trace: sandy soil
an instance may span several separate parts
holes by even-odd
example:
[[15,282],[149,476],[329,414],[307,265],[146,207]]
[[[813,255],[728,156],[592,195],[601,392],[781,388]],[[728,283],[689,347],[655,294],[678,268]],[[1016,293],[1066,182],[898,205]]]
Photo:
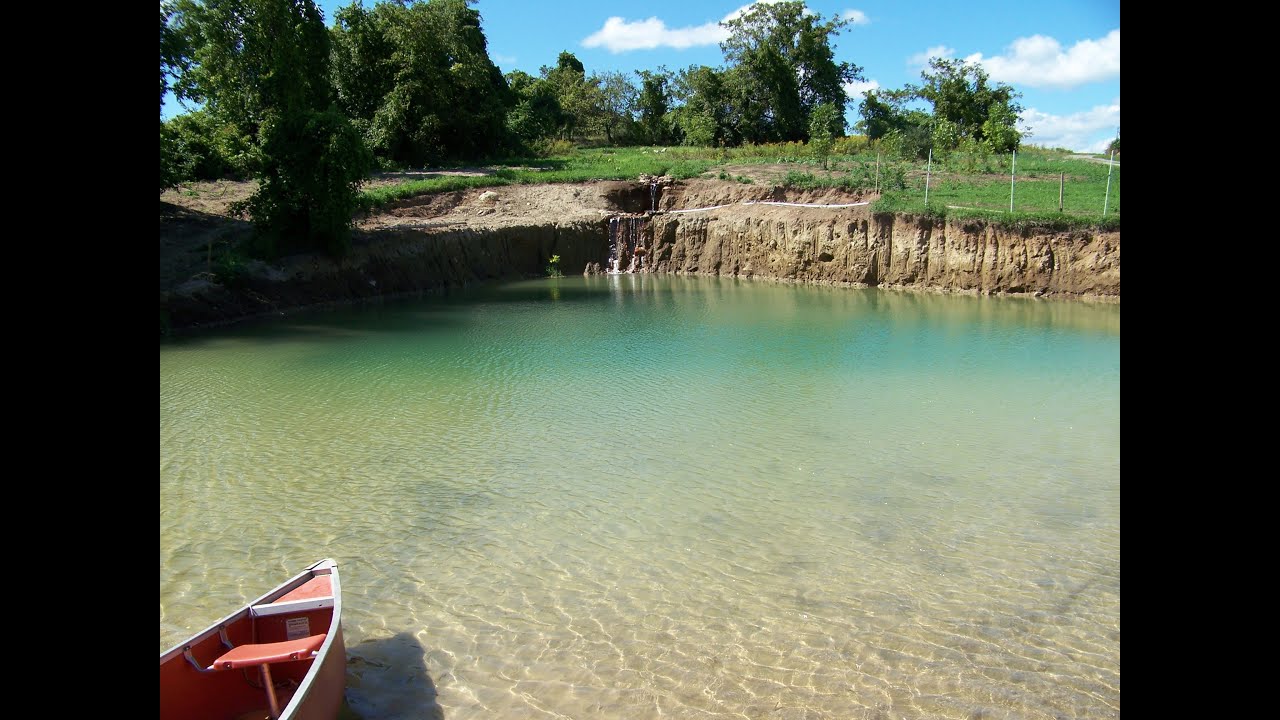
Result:
[[[849,203],[872,199],[836,190],[786,191],[773,183],[787,173],[787,166],[751,164],[724,168],[731,178],[750,178],[753,182],[704,178],[679,181],[659,179],[660,192],[654,209],[648,180],[505,186],[424,195],[397,202],[355,222],[354,244],[371,241],[380,231],[414,229],[426,231],[464,227],[478,230],[521,225],[543,225],[582,220],[598,220],[620,214],[732,205],[712,212],[761,214],[780,218],[804,211],[778,206],[740,205],[745,201],[779,201],[817,203]],[[249,198],[256,186],[255,181],[222,181],[185,184],[161,194],[160,239],[160,288],[163,293],[185,283],[209,281],[217,259],[252,231],[248,221],[230,215],[231,203]],[[449,174],[487,174],[484,168],[462,170],[386,173],[375,176],[366,186],[386,185]]]

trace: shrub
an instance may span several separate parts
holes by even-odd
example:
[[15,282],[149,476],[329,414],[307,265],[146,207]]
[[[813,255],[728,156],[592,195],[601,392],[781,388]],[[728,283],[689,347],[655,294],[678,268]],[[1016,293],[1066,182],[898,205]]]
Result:
[[931,147],[932,138],[930,129],[926,126],[910,126],[905,129],[895,129],[885,136],[882,141],[882,145],[888,155],[904,160],[923,159],[927,158]]
[[170,187],[179,183],[195,180],[216,180],[228,177],[239,179],[248,175],[253,168],[256,157],[251,138],[239,135],[232,124],[218,124],[204,109],[175,117],[161,125],[161,187]]
[[869,141],[866,135],[854,135],[835,139],[832,149],[832,153],[838,155],[854,155],[867,150],[869,147]]
[[325,111],[307,111],[297,115],[268,121],[261,130],[264,171],[258,189],[244,207],[252,217],[257,231],[255,252],[265,257],[318,249],[340,258],[350,249],[350,223],[358,204],[358,185],[368,175],[373,159],[358,132],[335,107]]
[[536,157],[544,158],[551,157],[571,155],[575,152],[576,146],[570,141],[562,139],[552,138],[546,138],[535,141],[530,144],[530,149]]

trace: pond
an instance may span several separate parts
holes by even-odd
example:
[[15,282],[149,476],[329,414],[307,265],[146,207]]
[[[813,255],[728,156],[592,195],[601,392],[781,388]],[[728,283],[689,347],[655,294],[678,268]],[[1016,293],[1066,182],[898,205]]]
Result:
[[163,343],[160,348],[160,647],[165,650],[320,558],[333,557],[342,569],[349,705],[366,720],[438,716],[456,720],[502,717],[1118,718],[1120,702],[1120,305],[822,287],[723,278],[624,275],[513,282],[436,297],[293,315]]

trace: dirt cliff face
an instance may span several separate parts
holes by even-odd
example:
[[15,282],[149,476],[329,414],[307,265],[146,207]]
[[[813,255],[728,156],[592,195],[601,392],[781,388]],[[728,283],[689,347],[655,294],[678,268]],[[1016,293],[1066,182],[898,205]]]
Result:
[[[248,233],[247,224],[220,215],[217,208],[179,208],[162,202],[161,235],[161,326],[181,328],[218,324],[251,316],[279,314],[295,308],[436,291],[494,280],[544,276],[551,256],[559,255],[559,268],[567,276],[606,269],[612,249],[627,268],[637,247],[644,247],[642,272],[741,276],[803,282],[908,288],[973,293],[1018,293],[1067,298],[1120,299],[1119,232],[1016,230],[973,221],[938,222],[926,217],[870,213],[869,198],[831,190],[790,191],[775,187],[709,180],[674,183],[664,177],[637,183],[511,186],[441,194],[405,200],[357,224],[351,255],[340,261],[313,255],[291,256],[270,264],[256,262],[231,282],[212,273],[212,249],[218,239]],[[631,247],[618,247],[616,223],[611,247],[610,217],[630,217]]]
[[926,217],[882,214],[874,215],[862,208],[836,210],[795,208],[757,205],[725,215],[718,211],[702,214],[654,216],[650,270],[660,272],[763,277],[808,282],[900,287],[979,293],[1020,293],[1066,297],[1120,297],[1119,233],[1063,232],[1037,232],[1004,228],[971,221],[938,222]]

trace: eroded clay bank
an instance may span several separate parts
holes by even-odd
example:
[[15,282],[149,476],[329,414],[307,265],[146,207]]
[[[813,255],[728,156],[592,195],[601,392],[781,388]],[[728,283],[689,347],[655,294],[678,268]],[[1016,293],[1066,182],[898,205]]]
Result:
[[257,263],[233,288],[219,283],[208,273],[196,273],[161,290],[161,311],[173,328],[199,327],[316,305],[434,292],[495,280],[544,276],[554,255],[564,275],[615,271],[718,275],[791,281],[983,294],[1021,294],[1054,298],[1120,301],[1120,232],[1014,229],[983,222],[870,212],[870,198],[833,190],[797,191],[712,180],[673,182],[667,178],[645,178],[638,182],[513,186],[423,196],[396,204],[358,224],[352,253],[341,261],[310,255],[291,256],[271,265]]

